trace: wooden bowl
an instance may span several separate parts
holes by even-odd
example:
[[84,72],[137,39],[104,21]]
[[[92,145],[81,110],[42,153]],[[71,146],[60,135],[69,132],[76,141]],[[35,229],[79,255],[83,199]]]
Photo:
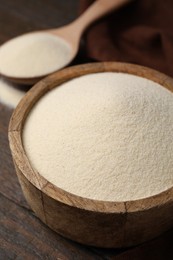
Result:
[[114,247],[126,247],[138,244],[155,237],[159,235],[173,226],[173,188],[154,196],[133,201],[119,202],[109,202],[93,200],[77,196],[69,193],[61,189],[49,182],[36,171],[31,166],[24,149],[22,142],[22,130],[27,116],[34,104],[38,101],[40,97],[53,88],[73,78],[87,74],[101,72],[123,72],[137,75],[155,81],[173,92],[173,81],[170,77],[151,69],[136,65],[112,62],[106,62],[104,63],[96,63],[71,67],[58,72],[46,78],[35,85],[22,100],[14,112],[11,119],[9,129],[9,136],[10,146],[17,174],[25,196],[30,206],[40,219],[53,230],[66,237],[81,243],[94,246],[107,248]]

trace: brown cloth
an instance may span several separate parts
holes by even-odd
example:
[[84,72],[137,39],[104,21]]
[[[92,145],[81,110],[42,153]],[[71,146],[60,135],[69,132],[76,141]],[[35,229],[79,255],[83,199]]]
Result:
[[[88,30],[85,35],[87,53],[89,57],[99,61],[120,61],[133,63],[153,68],[167,74],[168,75],[173,76],[173,0],[138,0],[132,1],[129,4],[114,12],[110,15],[92,25]],[[80,12],[84,11],[94,0],[80,0]]]

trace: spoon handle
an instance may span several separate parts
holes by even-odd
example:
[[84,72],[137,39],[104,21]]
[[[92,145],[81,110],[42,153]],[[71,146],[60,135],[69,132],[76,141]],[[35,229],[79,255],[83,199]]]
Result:
[[100,18],[112,11],[116,9],[129,2],[131,0],[97,0],[78,18],[73,22],[71,24],[75,33],[77,33],[80,38],[81,35],[88,26],[95,21]]
[[81,36],[85,30],[90,24],[112,11],[119,8],[132,0],[97,0],[78,18],[71,23],[65,26],[51,30],[48,31],[52,33],[56,34],[72,44],[74,48],[74,53],[76,53],[77,49],[77,47],[79,44]]

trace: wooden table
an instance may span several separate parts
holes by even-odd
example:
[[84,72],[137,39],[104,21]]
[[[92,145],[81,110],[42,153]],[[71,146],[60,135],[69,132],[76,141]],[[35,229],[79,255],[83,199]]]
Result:
[[[16,176],[11,157],[8,142],[7,132],[8,128],[8,124],[12,111],[4,105],[0,103],[0,260],[13,259],[66,259],[112,259],[123,260],[127,259],[136,260],[151,259],[155,260],[160,259],[169,260],[173,259],[173,229],[167,232],[158,238],[136,247],[128,249],[101,249],[79,245],[60,236],[44,225],[35,215],[30,208],[25,200]],[[56,27],[60,26],[69,22],[77,16],[77,0],[60,1],[54,0],[16,0],[8,0],[4,1],[0,0],[0,44],[9,39],[17,35],[30,31],[40,29]],[[84,62],[88,60],[82,53],[75,61],[75,63]]]

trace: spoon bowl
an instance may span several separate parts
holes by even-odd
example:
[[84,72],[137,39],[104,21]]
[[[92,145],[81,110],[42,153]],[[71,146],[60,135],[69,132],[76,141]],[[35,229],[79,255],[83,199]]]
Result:
[[[112,0],[106,1],[102,0],[98,0],[93,3],[81,16],[74,21],[68,25],[58,28],[47,30],[38,31],[25,34],[21,36],[15,38],[3,44],[0,48],[0,74],[4,77],[13,82],[17,83],[30,85],[35,83],[47,76],[68,65],[74,58],[78,52],[80,40],[83,33],[88,26],[95,21],[100,18],[112,11],[119,8],[126,3],[130,2],[130,0]],[[64,47],[68,45],[69,49],[68,56],[59,65],[59,56],[61,53],[61,49],[57,45],[56,47],[57,53],[52,54],[52,58],[55,64],[51,69],[50,65],[51,61],[51,56],[48,60],[48,53],[52,51],[51,44],[48,44],[49,50],[45,51],[45,56],[43,59],[39,59],[40,56],[36,57],[40,53],[39,46],[37,52],[35,49],[33,55],[31,52],[28,58],[28,64],[30,59],[30,64],[25,67],[26,60],[23,54],[23,49],[25,48],[25,53],[29,53],[28,44],[28,40],[26,47],[21,41],[20,49],[17,44],[22,39],[26,37],[30,37],[39,35],[43,34],[47,37],[52,37],[52,42],[56,37],[62,42],[64,42]],[[47,70],[42,73],[38,73],[35,69],[37,63],[37,67],[44,65],[47,62]],[[13,68],[15,69],[16,71],[17,66],[23,70],[27,74],[14,73]],[[8,52],[9,45],[13,49],[11,57],[5,58],[8,56]],[[27,66],[32,71],[32,73],[28,73]],[[40,39],[39,44],[43,44],[43,40]],[[11,71],[9,67],[10,67],[13,62],[13,67]],[[37,40],[35,36],[35,46]],[[17,51],[19,56],[16,55]],[[22,60],[22,63],[19,61]],[[34,42],[31,43],[34,44]]]

